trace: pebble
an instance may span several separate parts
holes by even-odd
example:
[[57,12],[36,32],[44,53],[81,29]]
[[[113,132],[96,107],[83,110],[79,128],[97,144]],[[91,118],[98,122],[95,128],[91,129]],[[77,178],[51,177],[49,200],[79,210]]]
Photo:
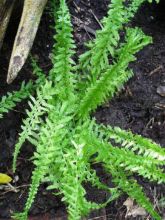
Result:
[[157,93],[161,96],[165,97],[165,86],[159,86],[157,89]]

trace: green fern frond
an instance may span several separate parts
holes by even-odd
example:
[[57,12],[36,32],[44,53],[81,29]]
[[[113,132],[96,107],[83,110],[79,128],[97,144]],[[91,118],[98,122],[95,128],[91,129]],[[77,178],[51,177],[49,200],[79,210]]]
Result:
[[6,95],[1,98],[0,105],[0,118],[2,118],[4,113],[7,113],[14,108],[17,104],[18,103],[25,99],[27,99],[36,89],[36,88],[45,83],[46,77],[44,73],[39,67],[36,62],[34,58],[31,57],[32,65],[33,69],[33,73],[37,76],[37,80],[34,82],[30,81],[26,85],[24,81],[21,85],[21,88],[17,91],[15,91],[11,93],[7,93],[7,95]]
[[112,142],[112,143],[117,145],[117,146],[133,152],[137,155],[139,155],[150,158],[154,164],[160,165],[163,166],[165,162],[165,150],[158,144],[154,142],[150,139],[148,139],[136,134],[134,134],[130,131],[126,131],[121,129],[122,128],[116,127],[112,128],[111,126],[104,126],[103,124],[99,124],[99,126],[96,122],[94,118],[90,123],[90,130],[93,130],[95,134],[100,138],[98,139],[102,139],[107,142]]
[[91,50],[87,52],[80,56],[80,66],[81,64],[83,68],[87,65],[88,69],[90,68],[91,74],[93,78],[93,81],[95,81],[97,77],[100,73],[102,69],[109,65],[108,53],[109,54],[114,55],[114,51],[118,44],[120,38],[119,35],[119,31],[122,26],[123,23],[126,22],[124,18],[125,8],[123,2],[123,0],[113,0],[110,5],[110,9],[108,13],[108,17],[104,18],[103,25],[104,25],[102,30],[96,32],[96,38],[94,41],[93,45],[90,45],[91,49]]
[[43,177],[44,177],[45,172],[44,168],[45,160],[44,157],[42,161],[42,166],[38,167],[33,171],[32,176],[32,181],[28,196],[27,202],[26,202],[24,211],[20,214],[24,217],[21,219],[27,219],[27,216],[32,204],[33,203],[38,190],[40,184]]
[[[164,183],[165,181],[165,174],[164,174],[162,169],[158,166],[158,161],[148,156],[143,156],[137,155],[134,153],[126,149],[122,149],[113,146],[109,143],[104,142],[103,139],[99,141],[96,137],[94,137],[91,132],[90,136],[89,134],[85,134],[85,139],[87,147],[87,148],[91,147],[91,157],[92,155],[93,154],[98,153],[98,155],[95,160],[98,162],[103,162],[107,160],[115,166],[121,168],[127,172],[132,173],[136,173],[139,175],[152,181],[156,181],[159,183]],[[89,155],[89,151],[88,149],[88,153]]]
[[104,134],[108,135],[109,139],[113,140],[115,143],[120,144],[120,146],[130,150],[134,152],[138,152],[136,153],[143,156],[148,156],[158,160],[162,166],[165,162],[165,150],[162,148],[160,146],[149,139],[142,137],[139,135],[134,135],[131,131],[127,131],[123,130],[118,127],[113,128],[110,126],[106,126],[108,127],[103,126],[103,130]]
[[25,141],[26,140],[31,140],[30,137],[33,136],[38,129],[38,125],[42,122],[41,117],[42,116],[52,107],[51,105],[47,103],[48,99],[49,101],[51,100],[53,95],[54,95],[54,90],[52,90],[51,83],[47,82],[46,82],[44,86],[41,86],[41,89],[38,89],[37,92],[37,96],[36,100],[33,96],[29,97],[31,98],[31,102],[29,102],[29,105],[31,109],[30,111],[28,110],[26,111],[28,117],[23,122],[24,125],[22,125],[22,132],[20,133],[18,142],[15,147],[14,157],[13,162],[13,170],[15,173],[16,167],[16,161],[22,145]]
[[[59,181],[61,182],[60,191],[64,194],[64,198],[62,200],[66,202],[68,204],[68,208],[69,218],[67,219],[74,220],[78,220],[83,216],[87,215],[92,208],[92,204],[89,203],[85,198],[86,192],[82,185],[82,181],[83,181],[86,175],[85,165],[83,160],[82,159],[82,154],[81,150],[82,146],[74,144],[77,149],[71,149],[66,153],[66,157],[64,154],[65,159],[65,163],[66,165],[64,170],[63,171],[63,178]],[[72,175],[68,175],[69,172]]]
[[158,162],[150,157],[146,157],[137,155],[128,150],[122,149],[115,147],[116,148],[111,148],[110,151],[112,155],[110,158],[114,163],[115,166],[121,167],[126,171],[131,171],[131,173],[136,173],[139,175],[145,177],[143,178],[147,178],[152,181],[156,181],[159,183],[164,183],[165,181],[165,174],[163,173],[163,169],[159,168],[157,165]]
[[[37,142],[36,146],[36,150],[33,157],[33,162],[36,167],[32,175],[32,182],[30,188],[29,195],[25,206],[24,213],[25,214],[28,212],[34,200],[35,195],[37,192],[38,187],[41,181],[43,181],[44,177],[49,176],[48,174],[51,174],[54,166],[52,165],[55,163],[57,173],[56,171],[54,175],[53,176],[54,178],[58,177],[59,172],[63,169],[63,165],[66,163],[62,163],[64,149],[66,145],[65,139],[67,135],[67,128],[65,127],[69,127],[69,124],[68,124],[72,117],[71,116],[61,117],[64,116],[64,111],[66,112],[63,106],[61,108],[60,104],[58,109],[58,106],[51,111],[47,118],[45,122],[45,124],[42,124],[38,134]],[[31,137],[35,139],[35,136],[31,135],[33,136]],[[48,180],[51,181],[50,177]],[[60,177],[61,180],[61,174],[59,177]]]
[[41,69],[37,63],[36,59],[32,56],[30,57],[31,59],[31,64],[33,71],[33,73],[37,78],[35,82],[35,85],[38,86],[39,86],[44,84],[46,80],[46,75],[42,69]]
[[24,213],[14,213],[12,216],[13,219],[16,220],[24,220],[28,218],[27,214],[28,215],[29,214],[22,212]]
[[91,49],[80,56],[80,65],[81,69],[85,70],[90,73],[90,83],[94,83],[100,76],[102,71],[109,67],[109,56],[110,54],[113,58],[116,53],[115,50],[118,48],[120,39],[119,31],[123,29],[124,28],[124,24],[128,23],[130,20],[134,15],[138,9],[139,7],[146,0],[134,0],[126,7],[123,0],[113,0],[111,2],[107,17],[103,19],[102,24],[103,22],[103,29],[96,32],[96,38],[94,42],[90,42],[88,46]]
[[[53,67],[51,71],[50,72],[50,79],[56,82],[56,92],[60,99],[66,99],[70,98],[74,96],[74,90],[75,78],[73,73],[74,69],[74,62],[72,58],[74,54],[75,45],[72,34],[73,30],[72,28],[70,15],[69,10],[66,4],[65,5],[65,0],[60,0],[60,6],[58,11],[57,14],[56,27],[55,25],[56,34],[54,37],[55,43],[53,51],[52,58]],[[61,88],[65,88],[65,90],[63,89]]]
[[[153,207],[146,197],[142,191],[140,186],[137,184],[135,180],[129,178],[132,176],[133,169],[132,172],[128,172],[127,168],[125,173],[123,168],[125,163],[129,164],[129,157],[131,157],[135,161],[130,163],[133,164],[134,167],[137,161],[138,163],[138,156],[132,155],[129,155],[129,151],[125,153],[123,151],[115,153],[115,150],[121,150],[116,147],[116,148],[113,147],[108,144],[103,143],[103,141],[100,141],[95,137],[88,130],[88,135],[87,132],[83,135],[86,146],[84,149],[84,153],[88,155],[88,157],[91,152],[91,156],[94,154],[98,153],[98,157],[97,155],[93,160],[93,162],[98,162],[102,163],[106,170],[110,173],[112,174],[114,183],[124,192],[126,192],[130,197],[134,199],[151,214],[156,219],[161,219],[159,215],[153,209]],[[147,170],[150,170],[150,175],[155,172],[149,169],[152,167],[148,165]],[[143,163],[140,163],[144,170],[145,168],[145,164],[144,167],[143,167]],[[155,177],[157,178],[159,176],[160,180],[162,177],[162,175]],[[144,172],[143,174],[141,175],[146,176]],[[126,175],[127,172],[127,177]]]
[[[101,204],[97,204],[90,202],[87,201],[85,197],[86,193],[82,183],[90,180],[91,183],[91,180],[96,187],[96,184],[99,188],[104,189],[107,191],[111,192],[111,196],[109,200],[107,201],[111,201],[119,196],[119,194],[117,190],[113,189],[112,190],[108,187],[102,184],[98,179],[98,178],[93,171],[91,174],[91,170],[87,165],[86,161],[83,156],[83,145],[79,145],[72,141],[72,142],[76,149],[70,149],[65,153],[63,155],[63,159],[65,163],[62,163],[60,169],[61,174],[60,177],[58,184],[54,184],[59,188],[61,193],[63,194],[63,198],[62,200],[67,204],[69,217],[68,218],[68,219],[73,220],[78,220],[82,217],[80,216],[85,216],[93,209],[98,209],[106,205],[108,203]],[[54,180],[57,175],[56,175],[58,171],[56,170],[54,178]]]
[[[47,189],[60,189],[60,194],[63,194],[63,201],[67,204],[69,217],[68,219],[73,219],[71,220],[79,219],[83,216],[87,215],[91,209],[98,209],[106,205],[108,203],[101,204],[97,204],[89,202],[85,199],[86,192],[83,186],[83,182],[91,182],[93,186],[97,186],[99,189],[103,189],[111,193],[111,195],[108,201],[109,202],[117,198],[120,194],[117,189],[112,189],[105,185],[100,182],[95,172],[91,170],[90,166],[83,155],[82,148],[83,150],[83,145],[79,145],[72,141],[72,143],[76,148],[69,148],[67,152],[61,153],[61,157],[57,156],[59,158],[54,161],[54,165],[53,172],[51,172],[51,176],[47,177],[47,181],[51,181],[53,183]],[[58,156],[60,154],[62,147],[60,146],[58,150]]]
[[[54,19],[55,23],[57,19],[58,14],[57,16],[57,11],[59,8],[59,0],[52,0],[48,3],[50,4],[49,8],[50,12],[50,16]],[[53,26],[52,28],[54,28]]]
[[119,56],[116,62],[108,68],[104,74],[93,84],[91,84],[84,95],[84,97],[81,102],[80,105],[79,110],[79,114],[83,116],[89,115],[90,112],[94,110],[101,104],[106,101],[107,98],[111,98],[114,96],[115,92],[119,90],[123,84],[125,82],[129,79],[132,74],[133,73],[127,70],[129,63],[135,60],[135,58],[134,54],[136,53],[146,45],[150,43],[151,42],[151,38],[144,35],[142,31],[137,28],[135,29],[127,28],[126,42],[121,48],[118,52]]
[[20,90],[12,92],[13,93],[7,93],[7,95],[2,97],[1,101],[0,102],[0,118],[2,118],[4,113],[6,113],[13,109],[16,105],[18,103],[27,98],[28,98],[31,93],[33,86],[32,82],[31,81],[25,85],[24,81],[21,86]]

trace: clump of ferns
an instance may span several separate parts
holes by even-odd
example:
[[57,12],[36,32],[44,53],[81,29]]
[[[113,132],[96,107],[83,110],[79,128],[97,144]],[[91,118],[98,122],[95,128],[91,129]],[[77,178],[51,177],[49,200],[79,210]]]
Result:
[[[122,87],[125,82],[133,75],[132,71],[128,67],[130,62],[135,61],[135,54],[145,46],[152,42],[152,38],[147,36],[138,28],[128,28],[126,25],[134,15],[140,6],[145,0],[131,0],[126,7],[123,0],[112,0],[109,9],[107,17],[102,20],[103,28],[97,32],[95,39],[89,43],[87,52],[81,55],[77,65],[72,58],[75,53],[75,45],[72,34],[72,28],[69,11],[65,0],[60,0],[58,7],[53,10],[54,17],[56,18],[54,45],[52,52],[52,62],[53,66],[47,77],[34,60],[32,61],[34,72],[38,78],[35,83],[30,82],[26,85],[23,84],[20,90],[2,98],[0,105],[0,113],[2,114],[15,106],[16,103],[30,96],[29,106],[31,110],[27,110],[27,118],[23,121],[22,130],[15,148],[13,166],[14,173],[16,170],[16,164],[17,158],[23,143],[27,140],[35,146],[33,161],[35,168],[32,174],[31,184],[26,204],[22,213],[15,214],[13,218],[23,220],[27,219],[28,213],[35,198],[39,185],[45,181],[49,184],[48,189],[57,189],[62,196],[62,200],[67,206],[69,220],[79,220],[83,216],[87,215],[91,210],[100,208],[104,206],[109,202],[119,197],[122,193],[126,193],[148,212],[155,219],[160,220],[161,218],[145,195],[141,186],[139,185],[134,177],[135,174],[154,182],[161,183],[165,183],[165,175],[163,172],[163,166],[165,163],[165,150],[150,140],[121,129],[117,127],[105,126],[101,124],[97,124],[95,118],[91,116],[91,113],[107,100],[111,99]],[[108,200],[102,204],[97,204],[86,199],[86,191],[83,184],[89,182],[94,186],[107,191],[109,195]],[[112,188],[102,183],[92,167],[93,163],[100,163],[104,167],[105,171],[111,174],[114,187]],[[125,32],[125,39],[122,43],[119,34],[121,30]],[[109,63],[109,56],[113,57],[113,62]]]

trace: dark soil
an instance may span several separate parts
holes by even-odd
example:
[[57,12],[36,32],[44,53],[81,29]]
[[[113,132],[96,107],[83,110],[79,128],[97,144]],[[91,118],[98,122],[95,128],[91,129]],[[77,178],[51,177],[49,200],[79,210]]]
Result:
[[[159,5],[151,4],[146,4],[142,6],[131,25],[142,27],[145,33],[153,37],[153,44],[147,47],[137,55],[138,59],[135,63],[131,65],[134,71],[135,75],[125,86],[118,96],[109,103],[98,109],[96,116],[98,121],[105,124],[109,124],[126,129],[130,129],[134,132],[150,138],[165,147],[165,96],[158,94],[161,86],[165,86],[165,18],[164,14],[165,8],[164,0]],[[108,0],[76,0],[69,2],[75,32],[74,35],[77,43],[78,55],[84,50],[84,42],[94,37],[96,29],[101,28],[97,20],[102,18],[107,13],[107,8]],[[0,190],[0,220],[10,218],[14,211],[21,211],[26,200],[31,174],[33,167],[29,160],[33,152],[32,146],[26,143],[18,160],[18,169],[16,175],[18,179],[14,185],[20,190],[17,193]],[[17,106],[14,110],[5,116],[0,122],[0,171],[8,174],[14,177],[11,169],[12,153],[20,131],[21,122],[25,115],[26,101]],[[1,69],[0,80],[1,84],[0,89],[0,96],[5,95],[7,91],[12,91],[18,89],[22,80],[27,80],[33,77],[29,61],[25,65],[19,76],[12,85],[6,85],[6,76],[8,63],[10,55],[10,49],[13,41],[14,31],[17,24],[17,20],[13,19],[10,25],[5,41],[5,43],[0,55],[0,63]],[[66,219],[65,214],[66,214],[64,205],[60,202],[60,198],[52,196],[50,192],[46,191],[45,186],[42,185],[31,211],[31,216],[37,216],[29,219]],[[53,23],[47,9],[42,19],[32,52],[39,60],[40,65],[46,72],[50,67],[49,53],[51,51],[53,31],[48,27]],[[122,204],[127,198],[126,194],[123,197],[112,203],[104,210],[92,214],[91,217],[104,216],[97,219],[114,219],[119,220],[125,219],[126,209]],[[163,216],[165,212],[165,207],[162,208],[159,204],[159,200],[165,196],[165,186],[153,184],[150,184],[145,180],[140,179],[141,184],[143,185],[147,195],[150,197],[156,208]],[[94,201],[101,202],[105,200],[106,194],[98,191],[88,186],[88,197]],[[108,177],[104,176],[101,168],[96,168],[105,182]]]

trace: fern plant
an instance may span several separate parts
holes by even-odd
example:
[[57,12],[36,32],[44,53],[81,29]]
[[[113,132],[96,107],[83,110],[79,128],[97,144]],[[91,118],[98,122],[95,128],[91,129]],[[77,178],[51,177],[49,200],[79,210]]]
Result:
[[[86,216],[92,210],[98,209],[106,205],[113,200],[118,198],[122,193],[126,193],[148,212],[154,219],[159,220],[161,219],[160,215],[155,211],[153,206],[136,180],[135,174],[152,181],[159,183],[165,183],[165,175],[162,168],[165,164],[165,150],[155,143],[150,140],[121,129],[116,127],[106,126],[97,123],[95,119],[91,114],[103,103],[111,98],[121,89],[123,85],[133,74],[129,67],[129,63],[136,60],[135,54],[145,46],[152,42],[152,38],[147,36],[138,28],[128,28],[126,25],[134,15],[140,6],[146,0],[131,0],[126,6],[124,0],[112,0],[109,9],[107,17],[102,20],[103,28],[97,32],[96,39],[89,43],[87,52],[80,56],[78,64],[75,64],[72,58],[75,53],[75,45],[72,34],[72,28],[70,14],[65,0],[60,0],[57,5],[57,1],[52,1],[52,7],[56,6],[53,10],[53,14],[56,23],[55,27],[54,46],[52,52],[52,62],[53,66],[47,77],[33,59],[33,65],[34,71],[38,79],[34,83],[27,86],[22,86],[20,91],[1,99],[0,110],[1,114],[14,107],[17,102],[31,94],[29,104],[30,110],[27,110],[27,118],[23,121],[22,130],[15,148],[13,164],[13,170],[16,171],[16,162],[23,143],[27,140],[35,146],[35,151],[32,159],[35,166],[32,176],[31,185],[25,207],[22,213],[16,213],[13,217],[20,220],[26,220],[31,206],[34,201],[39,185],[43,182],[47,182],[48,189],[56,189],[62,197],[62,201],[66,204],[68,212],[68,219],[73,220],[80,220],[82,216]],[[84,187],[84,183],[90,183],[99,189],[102,189],[108,192],[109,197],[105,203],[101,204],[97,204],[86,199],[86,191]],[[91,166],[95,163],[102,164],[103,168],[111,175],[114,187],[110,187],[101,182],[95,171]],[[124,42],[120,40],[120,30],[125,31],[125,37]],[[109,62],[109,56],[113,57],[113,62]]]

